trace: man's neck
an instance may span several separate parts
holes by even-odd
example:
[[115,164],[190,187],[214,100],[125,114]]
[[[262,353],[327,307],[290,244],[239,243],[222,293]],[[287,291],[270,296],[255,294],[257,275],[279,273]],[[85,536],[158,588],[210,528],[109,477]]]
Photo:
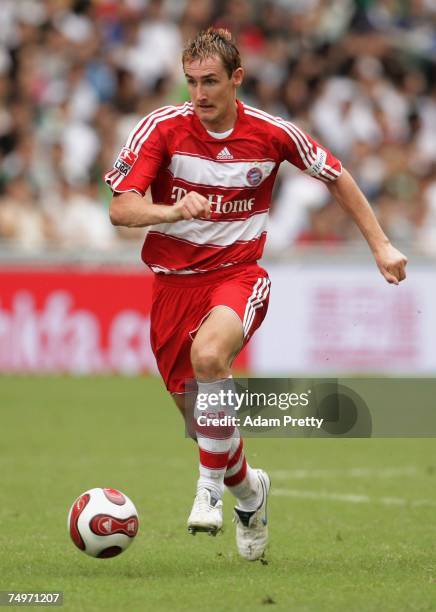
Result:
[[203,126],[207,131],[216,133],[225,132],[233,128],[236,122],[238,112],[237,109],[236,99],[234,103],[224,117],[213,122],[201,122]]

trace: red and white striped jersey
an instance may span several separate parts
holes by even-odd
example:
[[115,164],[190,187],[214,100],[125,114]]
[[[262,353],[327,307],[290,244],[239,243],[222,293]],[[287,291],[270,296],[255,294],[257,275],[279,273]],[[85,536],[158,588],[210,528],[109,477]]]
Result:
[[266,237],[268,213],[274,181],[281,162],[286,160],[311,176],[326,182],[337,180],[342,171],[341,163],[328,151],[295,125],[237,101],[238,116],[233,131],[225,138],[214,138],[204,127],[194,112],[192,103],[160,108],[140,121],[129,135],[126,145],[121,151],[112,170],[104,178],[114,192],[134,191],[143,196],[150,185],[153,201],[170,206],[177,202],[189,191],[196,191],[210,200],[212,214],[210,219],[197,219],[153,225],[147,234],[142,251],[142,260],[156,273],[179,274],[201,273],[236,264],[255,261],[261,258]]

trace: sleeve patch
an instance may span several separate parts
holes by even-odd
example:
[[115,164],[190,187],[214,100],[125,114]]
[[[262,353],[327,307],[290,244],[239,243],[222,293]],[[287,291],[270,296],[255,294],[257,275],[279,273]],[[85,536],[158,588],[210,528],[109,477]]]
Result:
[[130,149],[125,146],[121,151],[114,165],[114,166],[119,172],[125,176],[131,171],[138,157],[138,155]]
[[316,177],[322,172],[323,168],[324,169],[327,158],[327,154],[324,150],[317,146],[316,160],[304,171],[311,176]]

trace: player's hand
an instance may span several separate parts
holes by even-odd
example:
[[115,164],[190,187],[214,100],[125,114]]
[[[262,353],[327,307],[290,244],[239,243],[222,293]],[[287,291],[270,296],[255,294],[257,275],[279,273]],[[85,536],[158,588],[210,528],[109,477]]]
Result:
[[194,191],[191,191],[184,196],[180,201],[171,208],[174,217],[173,221],[203,218],[209,219],[211,215],[211,210],[209,200],[205,197]]
[[407,257],[389,243],[374,251],[374,256],[379,269],[381,273],[388,283],[397,285],[406,278],[406,273]]

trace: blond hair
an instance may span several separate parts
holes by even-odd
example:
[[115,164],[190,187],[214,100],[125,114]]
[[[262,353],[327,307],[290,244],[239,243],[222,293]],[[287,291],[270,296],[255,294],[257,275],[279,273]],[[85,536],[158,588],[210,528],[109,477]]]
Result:
[[215,56],[219,56],[230,79],[235,70],[241,66],[241,61],[239,52],[232,38],[231,34],[227,29],[221,28],[217,29],[212,27],[200,32],[195,37],[187,43],[183,51],[182,58],[182,64],[196,60],[203,60]]

